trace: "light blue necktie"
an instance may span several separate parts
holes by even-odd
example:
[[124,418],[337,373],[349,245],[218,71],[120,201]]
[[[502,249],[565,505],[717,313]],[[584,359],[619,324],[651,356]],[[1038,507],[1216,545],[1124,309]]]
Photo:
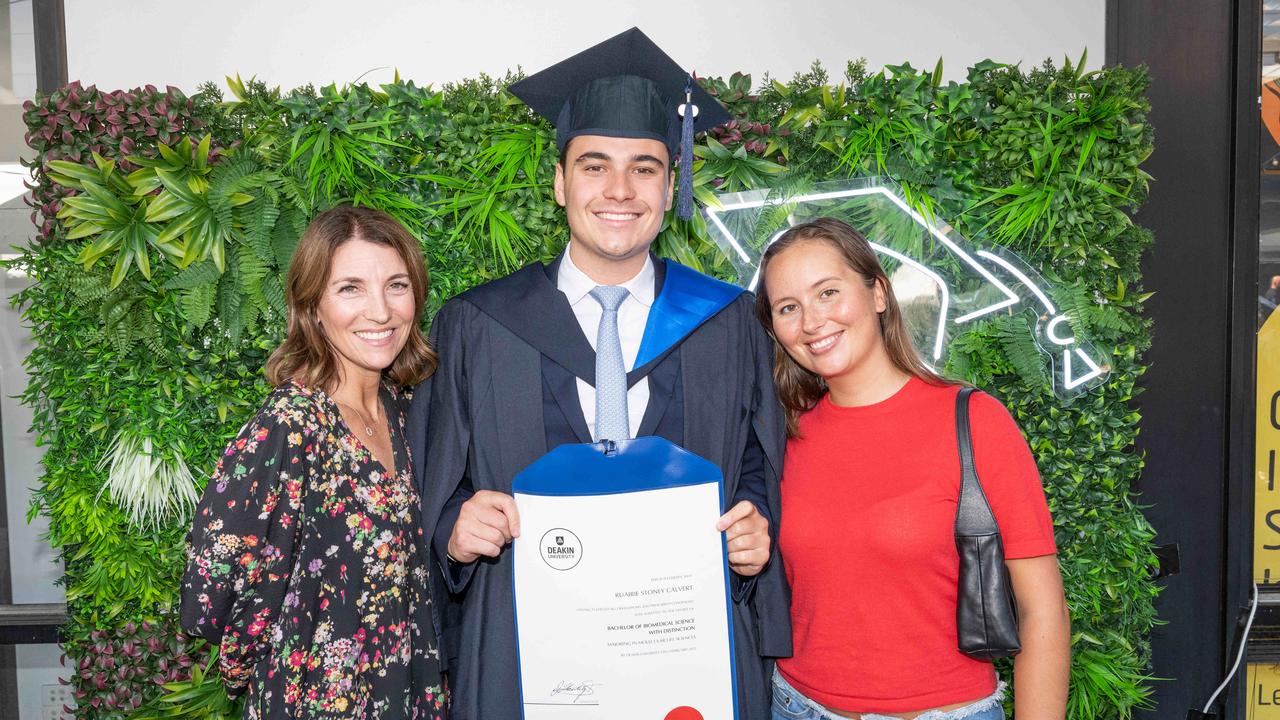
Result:
[[603,312],[599,323],[596,346],[595,386],[596,392],[596,436],[598,440],[624,440],[630,437],[628,416],[626,371],[623,359],[618,330],[617,309],[629,294],[628,289],[618,286],[598,286],[589,293],[602,306]]

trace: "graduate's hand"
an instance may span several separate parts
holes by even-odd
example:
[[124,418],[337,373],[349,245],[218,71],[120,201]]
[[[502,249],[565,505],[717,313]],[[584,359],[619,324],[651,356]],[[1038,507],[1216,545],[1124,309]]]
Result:
[[730,568],[739,575],[749,577],[759,574],[770,558],[771,539],[769,535],[768,521],[751,501],[742,500],[717,521],[717,530],[725,532]]
[[461,506],[458,518],[451,532],[447,550],[450,557],[459,563],[468,564],[482,556],[497,557],[505,545],[520,534],[519,515],[513,498],[509,495],[494,491],[482,490],[477,492]]

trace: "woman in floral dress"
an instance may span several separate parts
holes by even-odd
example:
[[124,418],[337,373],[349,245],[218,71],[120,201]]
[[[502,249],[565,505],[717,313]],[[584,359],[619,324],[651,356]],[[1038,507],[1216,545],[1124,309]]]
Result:
[[244,718],[351,718],[385,720],[444,718],[444,700],[427,591],[427,552],[413,476],[405,438],[404,387],[410,387],[434,371],[435,357],[418,327],[428,284],[418,242],[393,218],[371,209],[339,207],[318,216],[300,239],[288,273],[289,322],[286,340],[268,360],[267,375],[276,388],[224,452],[196,512],[183,583],[181,617],[184,629],[219,645],[221,676],[231,694],[246,693]]

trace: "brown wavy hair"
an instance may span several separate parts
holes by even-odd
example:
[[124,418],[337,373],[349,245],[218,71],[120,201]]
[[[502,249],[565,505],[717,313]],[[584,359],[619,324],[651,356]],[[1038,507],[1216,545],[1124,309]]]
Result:
[[915,349],[888,278],[869,242],[859,231],[846,223],[830,217],[823,217],[790,228],[767,248],[760,262],[756,300],[756,312],[759,320],[774,341],[773,375],[778,395],[784,407],[788,437],[797,437],[799,417],[813,408],[829,389],[824,379],[799,365],[786,351],[774,335],[771,304],[765,279],[770,261],[789,248],[808,242],[822,242],[836,250],[845,261],[848,267],[860,275],[868,288],[879,285],[885,297],[885,310],[879,314],[880,333],[891,361],[897,369],[931,384],[947,384],[951,383],[933,371],[921,360]]
[[332,391],[339,378],[339,361],[317,318],[317,309],[329,279],[334,255],[343,244],[355,239],[393,248],[406,266],[415,303],[414,321],[410,326],[406,343],[391,365],[383,371],[383,376],[398,386],[412,386],[431,375],[437,366],[437,357],[421,330],[420,324],[429,287],[429,276],[418,241],[403,225],[385,212],[365,207],[339,206],[322,213],[313,219],[300,238],[291,260],[287,276],[286,298],[288,314],[286,338],[266,362],[266,376],[275,387],[294,379],[304,385]]

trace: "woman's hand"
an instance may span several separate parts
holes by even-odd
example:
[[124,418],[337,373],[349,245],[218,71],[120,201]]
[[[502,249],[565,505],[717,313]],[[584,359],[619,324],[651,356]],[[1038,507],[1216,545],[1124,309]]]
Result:
[[1071,661],[1070,621],[1056,555],[1009,560],[1006,562],[1017,601],[1019,614],[1019,635],[1023,650],[1014,658],[1014,677],[1015,717],[1019,720],[1061,720],[1065,717]]
[[505,545],[520,534],[519,514],[512,496],[494,491],[482,490],[477,492],[462,505],[448,542],[447,551],[450,558],[459,563],[468,564],[482,556],[497,557]]
[[761,515],[753,502],[742,500],[717,521],[717,530],[725,533],[730,568],[739,575],[750,578],[760,573],[769,560],[771,541],[767,519]]

